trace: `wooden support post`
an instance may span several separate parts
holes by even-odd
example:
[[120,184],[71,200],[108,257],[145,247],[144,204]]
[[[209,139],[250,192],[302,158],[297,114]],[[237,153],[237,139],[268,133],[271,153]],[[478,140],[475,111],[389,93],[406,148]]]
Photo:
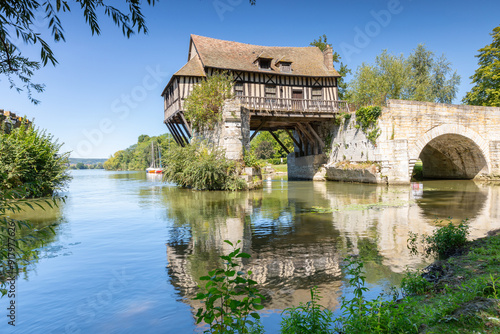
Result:
[[173,132],[168,122],[169,121],[164,121],[164,123],[167,127],[170,133],[176,142],[176,143],[180,145],[180,144],[176,136]]
[[290,137],[296,146],[299,147],[299,143],[295,138],[289,129],[285,129],[285,131]]
[[189,140],[190,136],[188,132],[183,123],[183,121],[181,117],[179,112],[175,117],[175,119],[176,123],[174,123],[178,132],[182,137],[187,144],[189,144],[190,141]]
[[[298,127],[302,132],[307,140],[307,144],[309,144],[312,146],[311,149],[310,153],[313,154],[317,153],[316,145],[315,140],[311,134],[309,133],[304,125],[300,123],[296,123]],[[307,155],[309,152],[309,147],[307,147],[305,151]]]
[[310,124],[311,123],[307,123],[308,128],[310,131],[316,138],[321,148],[323,148],[325,147],[325,143],[324,142],[314,129]]
[[299,137],[300,149],[300,156],[308,155],[307,154],[308,147],[307,144],[307,138],[303,134],[298,126],[297,128],[296,126],[295,130]]
[[187,145],[188,143],[189,145],[189,141],[187,137],[182,130],[181,126],[177,123],[174,123],[173,125],[176,129],[176,130],[181,137]]
[[172,124],[169,124],[167,121],[166,124],[169,130],[174,137],[175,141],[181,146],[184,147],[184,145],[183,140],[179,137]]
[[186,128],[186,132],[187,132],[190,138],[192,138],[192,129],[190,125],[185,118],[183,114],[183,112],[179,112],[179,114],[182,120],[183,124]]
[[272,131],[269,131],[269,132],[271,135],[278,143],[284,150],[288,155],[290,153],[286,147]]
[[301,142],[297,141],[289,129],[285,129],[286,132],[290,137],[294,143],[299,149],[299,153],[301,154],[303,152],[302,147],[302,146]]
[[260,125],[258,127],[254,132],[250,138],[249,142],[251,142],[252,139],[257,135],[261,128],[265,125],[266,121],[262,121]]
[[313,136],[309,133],[304,125],[300,123],[297,123],[297,125],[302,132],[310,141],[314,142],[314,140]]
[[189,143],[191,138],[192,138],[192,137],[191,133],[188,128],[187,129],[184,123],[180,123],[180,127],[185,131],[182,132],[185,132],[187,134],[186,137],[187,142]]

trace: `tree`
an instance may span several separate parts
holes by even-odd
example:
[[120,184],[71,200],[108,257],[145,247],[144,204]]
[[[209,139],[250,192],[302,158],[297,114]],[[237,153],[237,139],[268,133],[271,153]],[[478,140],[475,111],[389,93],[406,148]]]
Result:
[[138,143],[132,145],[124,150],[116,151],[113,156],[106,160],[102,166],[107,170],[144,170],[151,165],[151,143],[153,142],[159,146],[163,154],[168,151],[171,145],[174,145],[174,140],[170,134],[162,134],[164,135],[150,137],[146,135],[140,135],[138,138]]
[[467,93],[463,100],[463,103],[471,105],[491,106],[500,107],[500,25],[493,29],[493,33],[490,33],[493,39],[492,43],[478,50],[479,54],[477,55],[479,67],[471,78],[474,85],[469,93]]
[[[272,136],[268,131],[261,131],[251,142],[251,151],[261,159],[278,158],[283,158],[287,157],[287,153],[278,143]],[[273,132],[278,138],[287,148],[289,152],[293,152],[294,148],[293,142],[289,135],[283,130],[278,130]],[[271,156],[267,157],[262,156],[261,152],[262,153],[267,146],[266,151],[272,151]],[[268,148],[269,146],[266,144],[260,144],[263,142],[270,143],[272,146],[272,150]]]
[[455,97],[460,83],[460,77],[456,72],[452,72],[451,64],[443,54],[440,58],[435,59],[434,53],[426,49],[421,43],[406,59],[402,54],[398,56],[389,54],[385,49],[375,60],[374,65],[363,63],[357,70],[353,79],[349,84],[350,100],[360,105],[383,105],[386,99],[398,99],[446,103],[451,103]]
[[[29,100],[36,104],[40,102],[32,97],[32,91],[41,92],[45,89],[42,84],[35,84],[30,81],[35,71],[48,64],[57,65],[57,60],[48,42],[37,29],[35,19],[37,14],[44,14],[47,24],[45,28],[49,30],[54,42],[65,41],[64,30],[58,15],[62,12],[70,12],[72,7],[78,7],[83,11],[83,15],[93,34],[99,35],[101,31],[98,21],[98,11],[102,10],[105,16],[110,17],[117,26],[121,29],[123,34],[128,38],[135,33],[144,33],[148,32],[142,12],[142,5],[141,0],[127,0],[117,5],[115,0],[111,6],[104,0],[45,0],[41,2],[37,0],[1,0],[0,5],[0,74],[7,76],[11,87],[18,91],[22,90],[19,83],[26,88]],[[23,56],[20,46],[16,44],[12,36],[15,36],[23,41],[26,45],[39,47],[40,52],[40,61]],[[148,5],[154,6],[157,0],[146,0]],[[128,9],[124,11],[117,8],[118,5],[125,5]]]
[[[342,100],[346,99],[348,94],[347,93],[348,86],[345,80],[345,76],[351,73],[350,69],[340,61],[341,57],[336,51],[333,51],[333,60],[334,64],[339,63],[338,72],[341,76],[338,80],[337,84],[338,88],[339,99]],[[312,46],[316,46],[322,51],[326,50],[327,46],[333,47],[331,46],[333,45],[327,42],[327,37],[324,33],[324,35],[319,37],[318,40],[315,40],[309,44]]]
[[273,143],[269,141],[261,141],[257,146],[255,149],[255,153],[258,159],[268,159],[272,158],[275,153],[273,145]]
[[200,131],[207,129],[212,129],[216,124],[222,120],[222,110],[225,100],[229,99],[233,97],[233,78],[225,74],[216,74],[209,77],[205,80],[197,84],[184,102],[185,114],[187,121],[191,122],[193,129]]

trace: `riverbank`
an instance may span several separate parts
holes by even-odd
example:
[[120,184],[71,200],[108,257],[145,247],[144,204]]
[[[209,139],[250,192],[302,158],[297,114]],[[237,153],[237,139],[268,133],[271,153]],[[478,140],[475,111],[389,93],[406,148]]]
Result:
[[418,333],[500,333],[500,229],[489,233],[487,237],[469,242],[467,246],[456,255],[441,261],[437,261],[423,270],[423,276],[430,284],[423,295],[406,297],[400,303],[412,305],[412,312],[408,315],[418,329]]

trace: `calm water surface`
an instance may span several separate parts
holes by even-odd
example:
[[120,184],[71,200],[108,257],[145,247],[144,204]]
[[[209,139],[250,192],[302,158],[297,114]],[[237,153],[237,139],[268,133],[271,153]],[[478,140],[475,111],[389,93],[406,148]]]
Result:
[[0,333],[190,333],[199,331],[192,313],[199,304],[191,300],[195,293],[199,278],[219,263],[219,256],[229,250],[223,240],[242,241],[242,247],[253,256],[245,264],[245,268],[251,270],[267,298],[263,321],[267,333],[278,333],[281,309],[309,300],[309,287],[317,285],[323,297],[323,304],[338,312],[340,295],[350,296],[341,262],[345,255],[356,252],[366,262],[367,278],[373,297],[392,284],[398,284],[401,274],[407,266],[413,268],[425,265],[421,259],[410,256],[406,244],[408,232],[430,233],[435,225],[434,220],[450,217],[455,221],[470,217],[472,238],[483,237],[489,230],[500,228],[500,186],[477,184],[471,181],[431,181],[396,187],[326,182],[290,182],[280,179],[265,181],[263,190],[234,193],[182,190],[138,172],[73,171],[74,178],[66,194],[68,200],[55,209],[29,211],[23,216],[36,224],[58,223],[57,234],[46,241],[46,246],[40,250],[40,259],[18,279],[16,289],[16,330],[7,324],[6,310],[9,300],[5,297],[0,300],[1,318]]

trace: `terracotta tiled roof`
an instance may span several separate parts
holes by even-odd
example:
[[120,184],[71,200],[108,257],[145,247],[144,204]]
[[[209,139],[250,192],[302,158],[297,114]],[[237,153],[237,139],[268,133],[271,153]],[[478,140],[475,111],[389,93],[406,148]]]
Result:
[[206,75],[202,64],[199,57],[195,56],[190,60],[178,71],[173,75],[176,76],[188,76],[205,77]]
[[[190,35],[196,49],[189,52],[197,52],[204,67],[210,67],[214,68],[280,74],[294,76],[312,76],[317,77],[336,76],[340,76],[336,70],[328,70],[324,63],[323,53],[316,47],[276,47],[260,46],[222,40],[194,35]],[[276,63],[280,58],[292,62],[292,72],[288,73],[281,73]],[[260,70],[258,64],[258,56],[265,58],[272,58],[271,70]]]

